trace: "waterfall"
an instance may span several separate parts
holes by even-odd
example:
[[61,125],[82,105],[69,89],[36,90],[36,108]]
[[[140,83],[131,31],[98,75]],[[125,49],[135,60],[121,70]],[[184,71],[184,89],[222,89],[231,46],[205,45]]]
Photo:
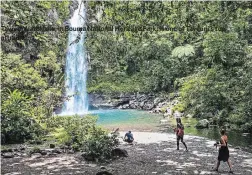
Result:
[[[66,78],[65,82],[66,90],[66,96],[70,97],[64,104],[62,114],[66,115],[81,114],[88,112],[88,99],[86,87],[87,73],[88,64],[86,56],[84,44],[85,36],[85,31],[80,32],[78,31],[69,31],[68,40],[68,46],[66,58]],[[85,23],[85,8],[84,3],[81,3],[81,0],[78,0],[79,6],[78,4],[78,9],[75,10],[73,15],[70,21],[70,27],[76,28],[79,27],[83,27]],[[80,37],[78,42],[73,42],[79,37]]]

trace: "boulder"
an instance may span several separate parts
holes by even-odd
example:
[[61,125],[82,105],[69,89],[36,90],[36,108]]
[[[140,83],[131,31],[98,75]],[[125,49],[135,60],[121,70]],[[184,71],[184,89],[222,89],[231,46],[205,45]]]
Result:
[[53,153],[61,154],[63,152],[58,149],[53,149],[52,152]]
[[2,148],[1,153],[13,152],[14,151],[10,148],[8,149],[3,149]]
[[85,160],[90,161],[95,161],[96,157],[95,155],[88,154],[85,152],[84,151],[81,155]]
[[204,128],[208,128],[209,126],[209,121],[206,119],[205,119],[198,121],[198,122],[196,126],[196,128],[200,129]]
[[153,101],[155,106],[159,105],[160,103],[164,101],[164,99],[160,98],[155,98],[154,101]]
[[49,147],[51,148],[55,148],[55,144],[50,144]]
[[162,109],[161,111],[161,108],[157,108],[153,109],[153,112],[156,113],[161,113]]
[[3,158],[13,158],[14,156],[14,154],[9,152],[4,153],[2,154]]
[[54,157],[58,155],[59,154],[55,153],[49,152],[47,155],[51,157]]
[[145,103],[143,107],[144,110],[149,110],[153,109],[154,105],[152,102],[149,101]]
[[136,109],[137,107],[137,102],[135,101],[130,101],[129,103],[129,107],[133,109]]
[[45,151],[41,151],[40,154],[43,155],[47,155],[47,152]]
[[145,101],[141,101],[143,102],[140,102],[140,107],[143,108],[144,107]]
[[128,157],[128,154],[126,150],[118,148],[114,148],[116,149],[113,149],[111,153],[113,155],[111,156],[118,157]]
[[105,170],[107,168],[105,166],[101,166],[100,168],[101,170]]
[[67,151],[67,154],[74,154],[75,153],[74,150],[71,150]]
[[22,156],[22,153],[18,152],[16,152],[15,151],[14,156],[18,156],[18,157]]
[[19,150],[20,149],[22,151],[26,149],[24,146],[20,146]]
[[107,171],[101,171],[97,173],[95,174],[97,175],[113,175],[113,174]]
[[42,157],[41,153],[34,153],[30,156],[33,158],[41,158]]
[[129,109],[129,104],[124,104],[126,105],[120,106],[121,108],[119,109]]

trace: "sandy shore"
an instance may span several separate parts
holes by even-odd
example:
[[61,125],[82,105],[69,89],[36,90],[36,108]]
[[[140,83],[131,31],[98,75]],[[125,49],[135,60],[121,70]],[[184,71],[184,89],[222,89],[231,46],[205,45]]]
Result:
[[[218,153],[217,149],[213,145],[215,141],[200,137],[185,135],[184,140],[188,146],[189,152],[185,152],[182,144],[180,150],[176,150],[176,139],[174,134],[150,132],[133,132],[135,139],[135,143],[132,145],[122,143],[119,147],[128,151],[129,156],[125,158],[121,158],[106,164],[94,163],[84,161],[78,154],[60,154],[54,157],[30,157],[2,159],[1,163],[2,167],[1,170],[2,174],[9,175],[26,174],[24,175],[35,174],[78,174],[91,175],[95,174],[101,170],[101,166],[103,166],[110,172],[115,175],[129,175],[136,174],[140,175],[157,174],[168,174],[172,175],[177,174],[187,174],[191,175],[196,174],[228,174],[228,167],[226,163],[222,163],[219,169],[219,173],[211,171],[215,164]],[[233,165],[234,174],[247,175],[252,175],[252,154],[230,147],[230,159]],[[122,137],[126,132],[120,132]]]

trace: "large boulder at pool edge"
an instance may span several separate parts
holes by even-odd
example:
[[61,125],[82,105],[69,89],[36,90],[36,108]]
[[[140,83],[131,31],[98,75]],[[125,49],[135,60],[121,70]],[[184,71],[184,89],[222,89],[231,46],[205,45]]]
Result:
[[198,129],[208,128],[209,126],[209,121],[207,119],[203,119],[203,120],[198,121],[197,125],[195,127]]

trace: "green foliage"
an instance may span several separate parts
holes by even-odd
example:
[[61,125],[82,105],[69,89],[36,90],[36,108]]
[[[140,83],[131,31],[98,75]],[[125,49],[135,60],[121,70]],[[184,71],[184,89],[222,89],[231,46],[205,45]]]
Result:
[[39,59],[35,62],[35,65],[34,65],[37,70],[39,70],[40,74],[44,77],[46,77],[49,84],[54,84],[55,82],[56,76],[59,72],[60,70],[60,66],[57,62],[56,55],[53,51],[49,51],[47,55],[47,56],[40,54],[38,55]]
[[29,151],[29,155],[33,154],[34,153],[41,153],[41,149],[40,148],[35,146],[36,147],[34,147]]
[[57,116],[50,119],[49,122],[51,125],[49,127],[55,128],[52,136],[56,139],[59,144],[63,144],[70,145],[76,150],[80,150],[81,149],[86,152],[87,155],[94,157],[98,159],[102,160],[111,156],[111,152],[114,147],[118,145],[118,141],[117,141],[115,136],[108,136],[108,132],[97,126],[96,125],[96,117],[89,116],[81,117],[76,115],[76,116],[57,117]]
[[28,95],[35,94],[40,91],[41,91],[47,87],[47,85],[45,81],[41,76],[38,71],[35,70],[30,64],[26,64],[24,60],[22,58],[21,60],[21,55],[11,54],[5,54],[1,53],[1,70],[2,90],[4,91],[7,89],[13,90],[18,89],[23,91],[24,92]]
[[75,115],[77,116],[57,117],[52,117],[48,122],[48,127],[56,128],[55,132],[53,134],[60,144],[76,144],[79,146],[81,146],[86,138],[89,130],[93,127],[94,127],[96,122],[96,118],[88,116],[82,117]]
[[33,139],[39,137],[43,132],[41,128],[32,117],[33,117],[31,113],[32,105],[31,106],[32,99],[28,97],[24,94],[18,90],[14,90],[13,92],[9,91],[9,92],[4,94],[6,97],[4,101],[1,101],[1,108],[2,106],[1,115],[1,133],[2,143],[14,143],[19,142],[17,143],[23,142],[29,139]]
[[[55,108],[60,107],[63,101],[62,94],[64,87],[64,70],[62,69],[65,58],[65,52],[67,41],[67,32],[63,31],[46,31],[45,27],[62,27],[63,22],[69,18],[69,1],[55,2],[44,2],[40,1],[34,2],[6,2],[1,3],[1,7],[3,18],[1,25],[3,26],[3,30],[2,34],[5,36],[14,36],[14,39],[2,42],[1,63],[1,86],[2,94],[9,94],[8,90],[13,91],[17,89],[19,92],[24,93],[29,99],[29,106],[24,106],[24,110],[28,110],[30,115],[23,120],[32,118],[33,123],[36,123],[37,127],[47,132],[50,130],[47,126],[47,121],[52,115]],[[7,100],[7,96],[2,96],[3,101]],[[11,118],[10,114],[6,114],[6,118]],[[19,121],[15,119],[16,125],[19,125]],[[29,139],[37,140],[35,138],[29,137]],[[26,128],[26,123],[22,125]],[[14,31],[9,29],[16,29]]]
[[[89,10],[93,12],[89,17],[96,20],[101,25],[121,26],[128,29],[132,29],[132,26],[144,26],[146,30],[123,30],[96,32],[88,31],[86,45],[90,56],[89,87],[89,92],[136,92],[158,92],[163,91],[168,93],[178,91],[182,99],[180,104],[174,107],[174,110],[184,111],[198,117],[215,116],[219,125],[223,125],[228,122],[234,127],[250,131],[251,111],[251,83],[251,40],[252,28],[250,24],[252,11],[249,3],[233,2],[217,2],[210,3],[192,2],[89,2]],[[157,30],[147,31],[148,27],[159,27],[166,25],[177,30],[161,31]],[[126,86],[127,79],[132,80],[137,79],[138,83],[133,81]],[[99,8],[101,14],[98,20],[95,16]]]
[[124,76],[120,77],[111,75],[110,79],[107,79],[107,77],[102,78],[98,80],[100,83],[89,83],[88,88],[88,92],[99,93],[111,94],[112,93],[119,92],[117,93],[123,92],[127,93],[128,92],[144,92],[148,91],[146,87],[144,85],[144,79],[140,77],[135,76],[129,77]]
[[186,105],[182,103],[180,103],[176,105],[171,109],[174,111],[184,112],[186,108]]
[[206,60],[206,64],[210,65],[217,64],[230,67],[233,66],[238,66],[242,64],[246,54],[244,49],[246,48],[246,42],[240,40],[237,33],[212,32],[208,34],[207,34],[205,39],[203,43],[204,49],[204,56],[209,59]]
[[84,143],[83,145],[83,149],[87,154],[100,160],[104,160],[112,157],[112,154],[111,156],[112,151],[119,143],[115,135],[109,136],[107,132],[102,129],[98,127],[93,127],[91,131],[89,133],[87,139]]
[[193,46],[189,45],[185,45],[187,46],[179,46],[173,49],[172,54],[173,57],[179,57],[177,58],[187,57],[194,56],[195,52]]
[[[151,2],[129,1],[125,2],[89,1],[87,8],[87,21],[97,21],[98,25],[119,26],[132,29],[132,26],[159,27],[165,25],[178,30],[158,31],[154,30],[150,31],[138,29],[121,31],[122,30],[97,32],[93,31],[87,31],[86,46],[89,57],[88,92],[110,93],[119,92],[174,92],[178,90],[181,97],[181,102],[172,109],[190,113],[197,118],[213,115],[216,123],[223,125],[228,122],[230,126],[247,131],[252,131],[251,123],[252,105],[252,54],[251,39],[252,35],[251,18],[251,4],[246,2],[225,2],[217,1],[212,3],[192,2],[175,2],[155,1]],[[64,70],[67,39],[67,32],[63,31],[51,32],[19,30],[15,31],[3,30],[2,35],[19,36],[17,40],[2,42],[1,64],[2,116],[2,134],[5,141],[14,142],[22,142],[28,139],[36,139],[41,133],[41,127],[44,131],[51,132],[59,143],[71,144],[75,147],[84,149],[90,154],[103,158],[110,155],[110,150],[115,145],[115,140],[107,136],[106,132],[96,127],[94,119],[75,117],[52,117],[53,111],[62,105],[64,88]],[[6,1],[1,4],[3,28],[32,27],[48,25],[55,27],[62,27],[63,22],[69,19],[69,5],[73,2],[67,1],[53,2],[16,2]],[[207,30],[201,30],[197,28],[204,28]]]

